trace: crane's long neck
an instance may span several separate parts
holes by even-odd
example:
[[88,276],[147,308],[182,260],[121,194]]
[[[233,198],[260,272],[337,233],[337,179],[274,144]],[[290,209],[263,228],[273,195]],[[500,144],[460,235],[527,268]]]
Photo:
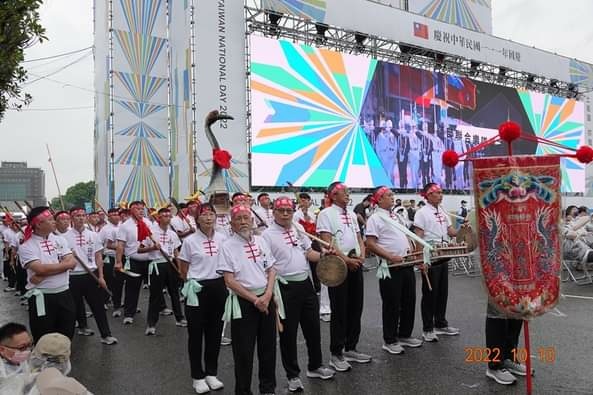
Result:
[[218,142],[211,129],[211,125],[215,122],[210,123],[207,121],[205,126],[205,130],[206,136],[208,139],[213,149],[220,149],[220,146]]

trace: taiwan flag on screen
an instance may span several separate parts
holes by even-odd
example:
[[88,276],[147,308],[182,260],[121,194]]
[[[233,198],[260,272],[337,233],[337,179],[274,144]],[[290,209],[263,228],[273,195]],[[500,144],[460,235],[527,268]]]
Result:
[[424,39],[428,39],[429,34],[428,31],[428,26],[424,24],[416,22],[414,22],[414,36],[419,37]]
[[449,75],[446,82],[446,99],[448,102],[457,104],[457,105],[475,110],[476,106],[476,85],[467,78]]

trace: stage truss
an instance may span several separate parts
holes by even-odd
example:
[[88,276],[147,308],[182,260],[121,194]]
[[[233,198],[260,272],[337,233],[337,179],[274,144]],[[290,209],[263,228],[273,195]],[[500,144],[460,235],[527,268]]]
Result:
[[[426,70],[462,76],[492,84],[540,92],[568,98],[580,99],[584,88],[572,83],[524,72],[515,71],[505,67],[475,61],[449,54],[401,43],[362,32],[351,31],[286,14],[281,14],[261,8],[260,0],[245,0],[246,36],[257,34],[271,38],[282,39],[351,54],[365,55],[380,60]],[[319,28],[326,30],[323,35],[317,33]],[[364,38],[361,43],[358,39]]]

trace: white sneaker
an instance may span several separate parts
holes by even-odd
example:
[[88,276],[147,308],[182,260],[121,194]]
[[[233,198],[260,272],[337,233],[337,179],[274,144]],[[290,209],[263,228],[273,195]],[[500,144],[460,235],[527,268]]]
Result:
[[356,350],[352,350],[348,351],[344,351],[343,355],[345,360],[349,362],[366,363],[370,362],[373,358],[371,356],[363,353],[361,353]]
[[176,321],[176,326],[181,327],[187,327],[188,324],[186,320],[184,319],[183,319],[179,321]]
[[215,376],[207,376],[206,375],[205,380],[207,384],[211,390],[218,390],[223,388],[224,384]]
[[196,393],[201,394],[210,392],[210,388],[204,379],[199,379],[201,380],[193,380],[193,387],[196,392]]
[[77,330],[77,334],[83,336],[90,336],[94,335],[94,331],[88,328],[80,328]]
[[404,351],[403,347],[398,343],[393,343],[391,344],[383,344],[382,349],[388,352],[388,353],[397,355],[398,354],[402,354]]
[[125,317],[123,320],[123,324],[125,325],[129,325],[133,324],[134,320],[132,317]]
[[516,383],[516,377],[512,374],[506,369],[499,369],[495,370],[487,368],[486,372],[486,376],[494,380],[498,383],[504,385],[510,385]]
[[330,322],[331,320],[331,314],[320,314],[320,320],[324,322]]
[[101,339],[101,343],[108,345],[113,345],[117,343],[118,343],[118,339],[112,336],[108,336]]
[[156,335],[156,328],[154,327],[147,327],[147,329],[145,331],[145,335],[148,336],[152,336]]
[[231,345],[232,341],[231,339],[225,336],[222,336],[221,341],[221,345],[224,346]]
[[422,346],[423,342],[421,340],[414,338],[410,337],[408,338],[400,338],[398,339],[398,343],[402,346],[409,347],[413,348]]
[[304,387],[300,379],[301,378],[296,377],[295,378],[289,379],[288,382],[288,391],[291,392],[300,392],[304,390]]
[[452,336],[459,335],[460,331],[458,328],[447,326],[448,327],[440,328],[435,328],[434,330],[435,334],[440,335],[445,335]]
[[307,371],[306,377],[311,378],[318,378],[322,380],[327,380],[333,378],[335,375],[335,371],[332,369],[325,367],[322,366],[312,371]]
[[438,337],[434,331],[430,331],[426,332],[423,332],[422,337],[425,342],[436,342],[438,341]]
[[352,366],[348,363],[342,355],[336,356],[338,355],[332,355],[329,362],[329,365],[337,371],[340,372],[344,372],[350,370]]
[[[518,363],[513,361],[509,359],[505,359],[503,362],[503,367],[505,368],[511,373],[515,375],[526,376],[527,374],[527,369],[525,364]],[[532,368],[532,376],[534,372]]]
[[112,317],[117,318],[121,316],[122,314],[122,313],[121,309],[117,309],[113,311],[112,316]]
[[169,316],[173,314],[173,311],[170,309],[166,308],[162,310],[158,313],[162,316]]

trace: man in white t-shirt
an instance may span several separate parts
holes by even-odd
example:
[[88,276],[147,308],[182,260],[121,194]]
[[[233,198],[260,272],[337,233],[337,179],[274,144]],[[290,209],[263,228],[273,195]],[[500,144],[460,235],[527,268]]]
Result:
[[259,393],[274,393],[276,385],[275,367],[276,355],[276,302],[272,300],[276,276],[274,268],[275,260],[266,241],[260,236],[254,235],[252,214],[249,208],[241,204],[236,204],[231,210],[231,226],[234,234],[226,239],[222,246],[218,272],[224,275],[225,283],[231,292],[227,301],[229,309],[225,310],[224,320],[231,321],[232,346],[235,370],[235,394],[251,394],[254,349],[256,341],[259,366]]
[[75,267],[76,263],[64,239],[51,233],[55,227],[55,222],[48,207],[36,207],[31,210],[27,216],[29,224],[25,232],[24,242],[20,247],[18,252],[21,264],[27,271],[27,292],[25,296],[29,298],[29,326],[35,342],[46,333],[58,332],[70,338],[74,336],[75,312],[75,306],[69,286],[69,276],[68,271]]
[[[101,335],[101,343],[108,345],[117,344],[117,339],[112,336],[104,307],[105,297],[103,289],[107,288],[103,273],[103,247],[96,232],[90,230],[85,226],[86,214],[83,208],[75,207],[70,210],[70,215],[72,219],[72,227],[63,236],[76,259],[77,257],[82,263],[77,261],[77,265],[70,273],[70,285],[76,308],[76,317],[78,324],[77,334],[84,336],[93,335],[93,331],[88,328],[85,306],[85,300],[91,309]],[[85,268],[83,264],[94,273],[99,280],[98,284]]]
[[341,285],[334,287],[329,287],[329,294],[331,307],[330,340],[330,349],[331,353],[330,366],[341,372],[351,369],[350,361],[361,363],[367,363],[371,361],[371,356],[358,352],[356,348],[359,340],[361,329],[361,319],[364,299],[363,278],[362,266],[365,255],[365,249],[356,216],[352,211],[347,209],[350,198],[346,185],[340,182],[334,182],[328,187],[327,194],[332,205],[322,210],[319,214],[317,220],[317,230],[323,240],[329,243],[335,242],[336,254],[343,259],[348,268],[348,276]]
[[133,318],[137,310],[139,295],[142,283],[142,278],[148,276],[148,266],[151,261],[149,252],[158,251],[159,245],[151,242],[151,233],[150,229],[151,223],[144,216],[144,210],[145,204],[141,201],[135,201],[130,204],[130,216],[124,223],[119,226],[117,237],[118,241],[116,249],[116,257],[115,270],[119,271],[123,269],[125,259],[129,262],[130,271],[142,275],[139,277],[127,277],[125,283],[124,314],[123,322],[125,326],[133,323]]
[[378,271],[380,293],[382,302],[383,335],[384,343],[382,348],[392,354],[400,354],[404,352],[403,346],[412,347],[418,347],[422,345],[422,341],[411,337],[414,324],[416,295],[415,276],[413,266],[387,268],[387,265],[401,263],[404,256],[408,254],[411,247],[406,235],[395,224],[399,224],[402,228],[407,228],[406,222],[399,216],[393,213],[394,203],[394,193],[388,188],[383,186],[378,188],[373,195],[373,201],[377,204],[377,208],[367,221],[366,242],[368,249],[377,255],[381,261],[381,265]]
[[[432,292],[428,287],[425,276],[422,277],[422,293],[421,310],[423,322],[423,339],[428,342],[438,341],[438,334],[454,336],[459,334],[459,329],[449,326],[445,317],[448,295],[448,260],[433,261],[428,271],[428,275],[432,288]],[[414,230],[416,234],[431,243],[447,242],[458,233],[451,223],[449,215],[440,205],[443,198],[442,188],[436,183],[427,183],[423,189],[422,195],[428,203],[415,213],[414,222]]]
[[319,312],[319,302],[309,275],[310,269],[308,260],[317,262],[320,258],[320,253],[311,249],[311,240],[303,233],[301,225],[293,223],[294,206],[292,200],[287,197],[280,197],[275,200],[273,214],[275,219],[263,233],[262,237],[267,241],[276,260],[275,268],[280,281],[279,285],[287,317],[283,321],[284,330],[280,334],[280,347],[282,360],[288,380],[288,388],[290,392],[300,391],[304,388],[299,376],[300,372],[297,354],[297,336],[300,324],[307,347],[309,359],[307,377],[312,378],[330,379],[335,375],[334,371],[322,366],[320,327],[318,316]]
[[116,208],[110,208],[107,214],[107,221],[99,233],[99,240],[103,247],[104,263],[104,274],[105,280],[109,289],[112,293],[111,301],[113,306],[113,317],[117,317],[121,316],[121,309],[124,280],[125,275],[115,270],[115,258],[117,243],[117,234],[120,223],[120,209]]
[[171,218],[171,222],[170,224],[173,229],[181,240],[184,239],[196,231],[192,225],[188,216],[188,211],[186,203],[179,203],[178,210],[175,216]]
[[254,208],[254,212],[256,224],[259,230],[263,232],[265,228],[274,222],[274,219],[272,207],[272,202],[268,193],[261,193],[257,196],[257,200],[259,205]]
[[[156,334],[156,327],[159,317],[159,313],[162,308],[163,296],[162,289],[166,288],[171,300],[172,308],[176,321],[176,326],[181,327],[186,327],[187,323],[181,310],[181,306],[179,301],[178,280],[178,276],[177,272],[167,260],[167,258],[175,264],[181,242],[178,236],[170,227],[171,213],[168,208],[162,208],[158,211],[157,222],[151,229],[154,238],[160,246],[160,250],[155,250],[149,253],[151,260],[148,270],[150,295],[149,298],[149,307],[147,317],[147,328],[145,334],[148,336]],[[167,256],[163,256],[163,251]]]

